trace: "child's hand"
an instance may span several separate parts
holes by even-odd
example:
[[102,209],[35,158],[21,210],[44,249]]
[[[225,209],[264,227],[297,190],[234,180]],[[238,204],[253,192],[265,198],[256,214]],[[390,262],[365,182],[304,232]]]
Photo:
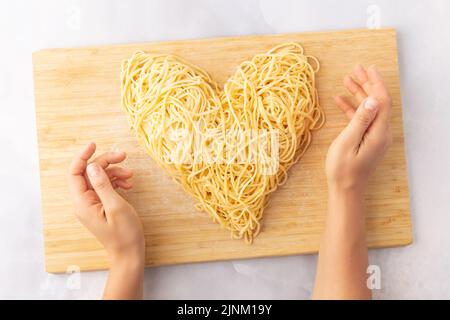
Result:
[[366,71],[361,65],[357,65],[354,70],[354,78],[349,76],[344,79],[344,85],[356,99],[359,105],[357,109],[341,96],[336,97],[336,103],[346,114],[350,121],[347,126],[334,141],[329,149],[326,161],[326,172],[329,190],[328,195],[328,213],[323,238],[320,246],[314,298],[321,299],[371,299],[371,291],[367,286],[367,275],[368,257],[365,233],[365,217],[364,194],[368,179],[371,174],[391,143],[392,137],[390,126],[391,108],[391,98],[381,76],[373,66]]
[[329,186],[331,190],[364,190],[370,175],[392,142],[392,136],[390,127],[391,109],[391,97],[381,76],[373,65],[366,70],[360,65],[356,65],[353,73],[354,77],[348,76],[344,79],[344,85],[355,98],[360,105],[357,109],[344,98],[338,95],[334,100],[351,121],[334,141],[329,149],[326,160],[326,173]]
[[129,189],[133,186],[129,180],[133,174],[131,170],[111,165],[122,162],[126,156],[124,152],[106,152],[88,163],[95,151],[96,147],[94,143],[89,143],[71,163],[68,174],[69,188],[76,207],[76,214],[78,218],[96,237],[105,248],[112,262],[119,261],[125,261],[129,258],[143,260],[144,256],[145,243],[142,224],[134,208],[116,192],[115,188]]

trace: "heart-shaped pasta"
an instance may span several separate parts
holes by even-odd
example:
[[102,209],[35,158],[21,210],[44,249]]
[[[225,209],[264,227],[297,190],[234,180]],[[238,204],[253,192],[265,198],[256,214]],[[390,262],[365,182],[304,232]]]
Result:
[[305,56],[302,47],[294,42],[275,47],[267,53],[255,55],[250,61],[243,62],[221,90],[206,72],[174,55],[153,55],[139,51],[122,63],[122,106],[128,117],[130,126],[149,155],[196,199],[198,209],[205,211],[217,222],[230,231],[232,236],[251,242],[260,229],[260,222],[270,194],[287,179],[287,171],[305,152],[311,141],[311,131],[320,128],[324,121],[324,114],[319,105],[317,91],[315,87],[315,75],[320,65],[314,57]]

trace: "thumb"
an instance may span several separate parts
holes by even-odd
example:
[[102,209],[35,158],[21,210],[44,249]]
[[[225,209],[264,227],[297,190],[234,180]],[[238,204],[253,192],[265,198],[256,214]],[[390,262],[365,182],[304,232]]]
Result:
[[114,189],[108,176],[102,167],[98,164],[94,162],[88,165],[86,171],[92,186],[95,191],[100,199],[100,200],[105,208],[108,208],[111,204],[116,202],[119,196]]
[[360,143],[364,135],[371,124],[375,118],[379,108],[379,103],[375,98],[369,97],[363,101],[356,111],[347,127],[348,133],[355,141],[355,143]]

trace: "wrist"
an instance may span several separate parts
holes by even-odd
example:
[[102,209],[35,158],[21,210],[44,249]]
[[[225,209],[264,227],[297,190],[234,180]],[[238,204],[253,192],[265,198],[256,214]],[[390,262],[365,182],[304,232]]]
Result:
[[333,213],[337,213],[342,218],[347,217],[354,220],[355,213],[357,216],[364,217],[365,216],[364,203],[365,186],[359,186],[347,187],[349,186],[344,187],[341,185],[330,185],[329,188],[328,198],[329,204],[329,212]]
[[113,255],[109,255],[110,262],[110,266],[107,285],[106,285],[103,297],[105,299],[143,299],[143,284],[145,261],[145,255],[143,250],[127,250],[126,252],[116,253]]
[[367,186],[367,179],[328,179],[327,183],[329,192],[335,194],[341,194],[352,195],[361,197],[365,194]]
[[145,263],[145,247],[134,247],[125,250],[115,251],[109,254],[109,259],[112,267],[126,267],[124,268],[133,267],[143,267]]
[[335,195],[341,198],[346,199],[359,198],[363,198],[366,191],[366,186],[364,185],[352,185],[332,184],[328,184],[329,196],[333,196]]

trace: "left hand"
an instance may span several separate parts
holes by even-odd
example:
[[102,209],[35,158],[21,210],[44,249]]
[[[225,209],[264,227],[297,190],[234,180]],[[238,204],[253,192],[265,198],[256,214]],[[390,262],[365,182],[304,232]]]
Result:
[[97,147],[94,143],[89,143],[73,160],[68,171],[68,184],[76,209],[76,214],[78,218],[88,230],[92,232],[104,247],[113,263],[117,261],[134,260],[143,261],[145,249],[143,227],[138,215],[133,207],[121,196],[116,192],[115,188],[129,189],[133,187],[129,180],[133,174],[132,170],[110,165],[122,162],[127,155],[123,152],[108,152],[101,155],[89,162]]

